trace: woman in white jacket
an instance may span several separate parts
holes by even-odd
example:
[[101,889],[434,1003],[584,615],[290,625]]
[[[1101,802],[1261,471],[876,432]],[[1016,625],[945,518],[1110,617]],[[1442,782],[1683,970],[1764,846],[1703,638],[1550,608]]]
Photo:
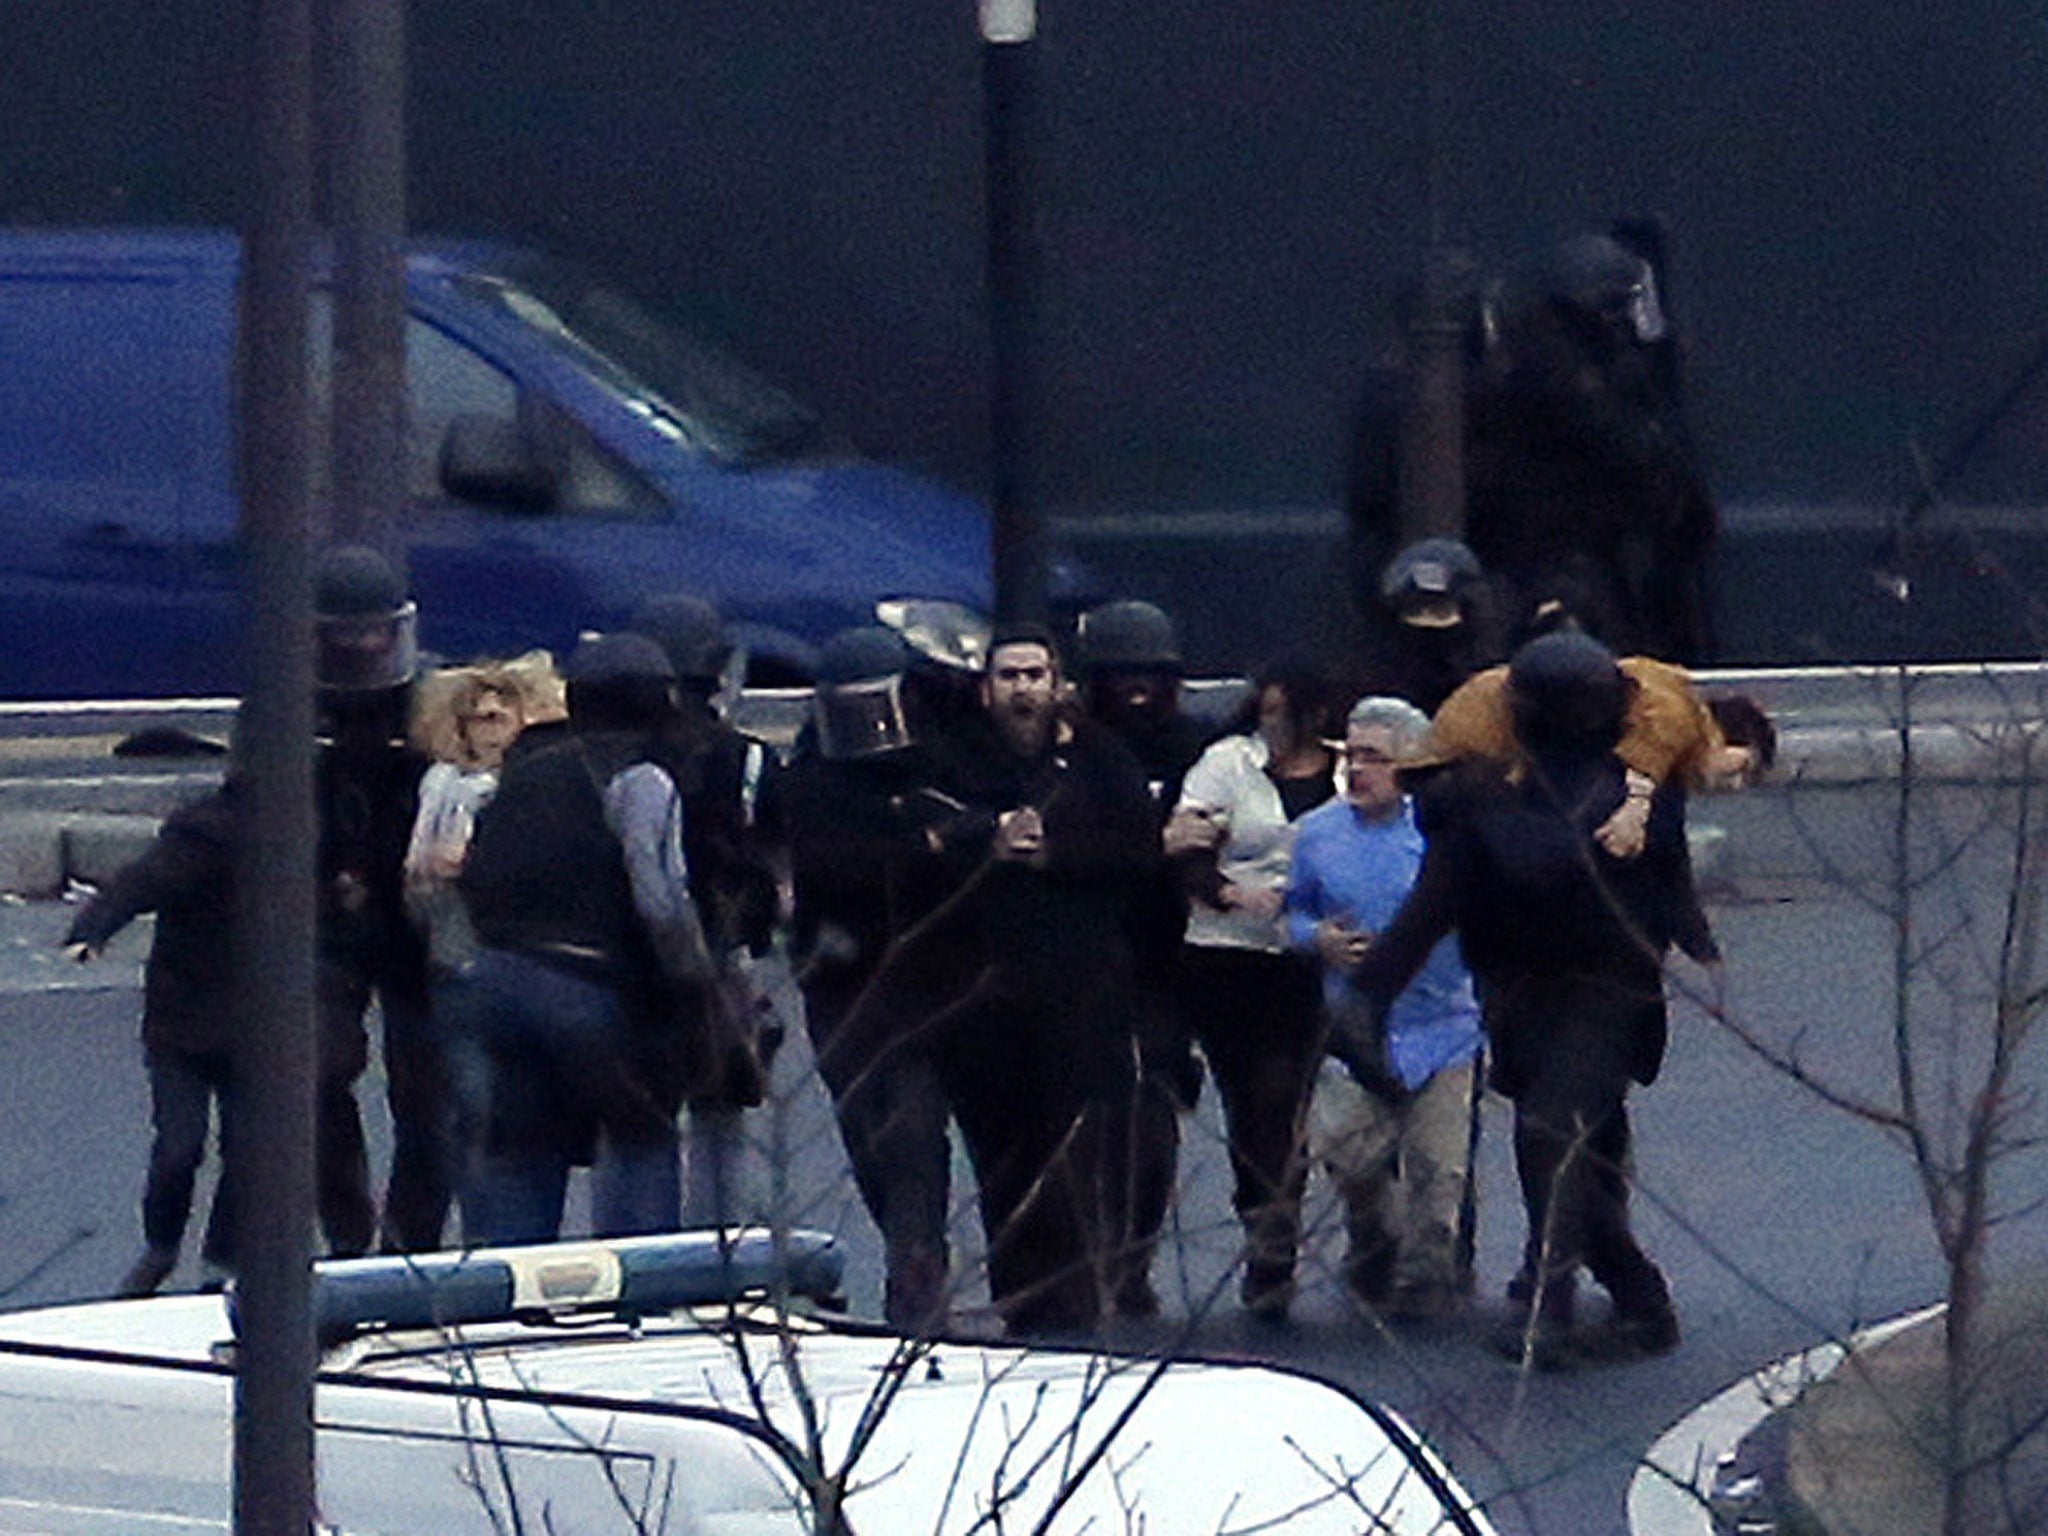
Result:
[[512,743],[527,725],[565,719],[564,686],[547,651],[533,651],[511,661],[489,661],[431,671],[415,685],[410,736],[431,762],[419,786],[417,812],[404,865],[405,898],[409,914],[428,940],[432,970],[437,975],[460,971],[470,957],[474,945],[455,885],[465,861],[476,817],[495,791],[499,769]]
[[1192,908],[1178,976],[1183,1019],[1198,1041],[1221,1096],[1234,1178],[1234,1205],[1247,1235],[1241,1296],[1254,1316],[1282,1320],[1291,1304],[1305,1165],[1301,1152],[1303,1124],[1320,1044],[1319,979],[1314,961],[1290,949],[1282,914],[1296,821],[1335,794],[1335,756],[1326,742],[1334,715],[1330,687],[1313,667],[1283,663],[1260,674],[1240,729],[1215,741],[1189,771],[1167,833],[1167,848],[1180,861]]

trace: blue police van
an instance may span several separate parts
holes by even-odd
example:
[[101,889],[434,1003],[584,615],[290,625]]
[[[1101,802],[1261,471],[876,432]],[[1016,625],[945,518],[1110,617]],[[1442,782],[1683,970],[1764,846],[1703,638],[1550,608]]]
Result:
[[[756,681],[800,681],[816,644],[842,626],[906,612],[906,600],[940,600],[985,610],[990,597],[990,517],[976,499],[846,451],[805,407],[718,351],[573,268],[504,244],[416,242],[406,260],[408,437],[404,526],[424,648],[452,659],[570,645],[580,630],[618,625],[647,595],[688,590],[718,601],[755,660]],[[230,232],[166,229],[0,230],[0,699],[125,698],[232,694],[239,686],[241,611],[234,403],[238,242]],[[316,420],[331,396],[332,296],[317,261],[308,344]]]

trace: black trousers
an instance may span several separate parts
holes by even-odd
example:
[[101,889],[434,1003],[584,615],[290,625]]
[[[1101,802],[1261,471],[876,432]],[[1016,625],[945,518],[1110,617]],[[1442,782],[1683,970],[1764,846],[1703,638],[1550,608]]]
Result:
[[[336,1252],[365,1252],[376,1235],[388,1252],[420,1252],[440,1248],[450,1206],[457,1155],[453,1105],[445,1056],[431,1019],[425,985],[378,985],[354,968],[325,960],[319,969],[323,1063],[320,1190],[324,1230]],[[367,1058],[365,1018],[374,992],[382,1023],[382,1050],[393,1135],[392,1163],[379,1235],[353,1084]]]
[[1130,1221],[1124,1198],[1130,1182],[1115,1106],[1130,1096],[1136,1072],[1128,971],[1121,956],[1088,956],[989,967],[958,1003],[941,1031],[935,1061],[975,1169],[987,1246],[991,1297],[1010,1326],[1021,1331],[1091,1329],[1102,1317]]
[[[177,1251],[189,1218],[197,1170],[203,1161],[210,1106],[218,1103],[222,1167],[201,1253],[207,1261],[231,1269],[237,1261],[236,1082],[227,1054],[152,1050],[147,1053],[152,1097],[153,1137],[143,1202],[144,1239],[154,1250]],[[367,1184],[367,1153],[354,1087],[355,1073],[329,1071],[329,1058],[323,1054],[315,1104],[316,1195],[322,1231],[332,1255],[346,1257],[367,1253],[374,1234],[374,1212]]]
[[1530,1054],[1528,1074],[1515,1099],[1514,1147],[1535,1275],[1541,1281],[1542,1308],[1553,1322],[1569,1322],[1575,1274],[1583,1264],[1610,1293],[1620,1316],[1638,1317],[1661,1312],[1671,1304],[1663,1274],[1636,1241],[1629,1222],[1628,1193],[1631,1132],[1625,1098],[1632,1081],[1625,1052],[1615,1030],[1566,1021],[1550,1031],[1542,1049]]
[[947,1303],[950,1181],[949,1106],[931,1044],[943,1002],[886,980],[871,986],[865,973],[822,972],[805,985],[805,1017],[820,1075],[829,1090],[856,1184],[885,1245],[885,1316],[892,1327],[913,1334],[929,1332],[943,1324]]
[[1319,971],[1311,957],[1189,944],[1182,952],[1179,979],[1182,1014],[1200,1045],[1221,1098],[1234,1181],[1233,1204],[1246,1233],[1246,1288],[1252,1294],[1290,1283],[1295,1265],[1307,1168],[1303,1150],[1304,1122],[1321,1040]]

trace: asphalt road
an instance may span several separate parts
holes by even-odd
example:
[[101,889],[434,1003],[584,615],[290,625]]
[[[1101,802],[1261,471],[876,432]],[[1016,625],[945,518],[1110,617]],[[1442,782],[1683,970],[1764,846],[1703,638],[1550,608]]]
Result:
[[[1483,1347],[1522,1236],[1507,1160],[1505,1106],[1490,1103],[1482,1152],[1481,1287],[1474,1317],[1432,1333],[1379,1334],[1351,1314],[1329,1282],[1341,1250],[1333,1211],[1317,1202],[1297,1317],[1286,1329],[1256,1325],[1207,1299],[1223,1287],[1235,1244],[1213,1093],[1188,1124],[1182,1206],[1157,1274],[1170,1314],[1160,1325],[1124,1336],[1134,1346],[1184,1338],[1196,1352],[1259,1356],[1327,1376],[1395,1403],[1427,1432],[1506,1532],[1543,1536],[1602,1536],[1625,1529],[1623,1494],[1638,1457],[1669,1422],[1760,1363],[1938,1297],[1942,1271],[1916,1179],[1897,1142],[1817,1100],[1762,1063],[1695,1002],[1680,998],[1664,1077],[1636,1098],[1639,1231],[1670,1272],[1687,1332],[1680,1350],[1665,1359],[1570,1377],[1523,1378]],[[140,1244],[135,1206],[146,1140],[146,1094],[135,1037],[141,930],[92,967],[74,967],[51,947],[68,914],[55,902],[0,905],[0,1114],[9,1155],[0,1167],[0,1283],[11,1306],[105,1294]],[[1896,805],[1888,785],[1702,803],[1694,817],[1723,827],[1713,914],[1725,951],[1728,1013],[1847,1090],[1889,1099],[1895,942],[1882,891]],[[1930,1060],[1923,1086],[1940,1095],[1943,1063],[1966,1058],[1983,1036],[1986,967],[1995,960],[2014,809],[1975,790],[1940,790],[1924,799],[1916,855],[1938,869],[1915,912],[1917,1029]],[[751,1171],[750,1199],[846,1237],[855,1310],[879,1311],[878,1244],[854,1198],[828,1113],[798,1045],[781,1062],[784,1112],[754,1117],[764,1152]],[[1996,1264],[2048,1261],[2048,1220],[2035,1213],[2000,1232]],[[2003,1166],[2002,1204],[2015,1208],[2048,1185],[2038,1153]],[[363,1086],[377,1157],[388,1147],[375,1071]],[[958,1230],[971,1268],[972,1226],[963,1200]],[[1681,991],[1706,980],[1683,966],[1673,976]],[[2038,1057],[2023,1063],[2024,1082],[2043,1085]]]

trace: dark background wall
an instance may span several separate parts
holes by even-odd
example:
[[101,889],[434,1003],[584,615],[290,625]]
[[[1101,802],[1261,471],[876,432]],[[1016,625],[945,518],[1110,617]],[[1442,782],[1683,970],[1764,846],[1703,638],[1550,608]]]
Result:
[[[1801,7],[1733,0],[1439,0],[1445,229],[1487,261],[1507,260],[1622,213],[1660,212],[1675,236],[1674,309],[1690,339],[1696,422],[1723,497],[1734,502],[1875,503],[1908,493],[1914,441],[1936,452],[2048,329],[2047,12],[1992,0]],[[412,216],[416,228],[508,232],[594,263],[688,316],[815,403],[865,447],[979,486],[985,453],[980,77],[970,0],[584,0],[576,6],[444,0],[413,7]],[[1391,299],[1414,269],[1427,229],[1423,7],[1272,0],[1042,0],[1045,483],[1055,503],[1077,510],[1329,505],[1341,481],[1347,416]],[[208,0],[18,0],[0,13],[0,219],[231,218],[245,144],[239,114],[242,9]],[[2020,410],[1961,493],[1998,499],[2030,495],[2048,419]]]

